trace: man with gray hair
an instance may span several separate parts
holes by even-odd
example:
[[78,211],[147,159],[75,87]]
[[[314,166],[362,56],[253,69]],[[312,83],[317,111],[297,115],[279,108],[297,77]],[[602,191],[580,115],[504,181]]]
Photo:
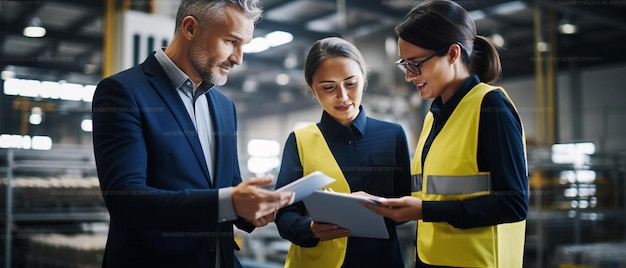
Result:
[[94,153],[103,196],[110,215],[110,225],[103,267],[240,267],[233,250],[238,248],[233,236],[233,224],[247,232],[274,221],[274,213],[280,208],[293,202],[293,192],[273,192],[260,188],[272,182],[271,177],[241,179],[237,153],[237,125],[235,105],[215,87],[226,83],[228,73],[234,66],[242,63],[244,44],[249,43],[253,36],[254,25],[262,13],[259,0],[183,0],[177,14],[174,38],[167,48],[158,50],[139,65],[106,78],[98,84],[92,104]]

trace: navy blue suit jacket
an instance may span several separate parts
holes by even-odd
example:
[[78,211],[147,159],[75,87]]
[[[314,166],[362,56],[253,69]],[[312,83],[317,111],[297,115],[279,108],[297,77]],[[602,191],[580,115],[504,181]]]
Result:
[[234,255],[233,222],[242,230],[252,231],[254,226],[242,219],[218,224],[218,188],[238,185],[241,181],[237,152],[237,131],[235,106],[231,100],[213,87],[207,94],[215,134],[214,185],[211,184],[202,149],[193,124],[174,86],[155,57],[151,55],[142,64],[104,79],[98,84],[93,101],[93,138],[96,164],[103,196],[110,215],[110,226],[103,267],[211,267],[215,266],[216,238],[220,241],[223,267],[240,266]]

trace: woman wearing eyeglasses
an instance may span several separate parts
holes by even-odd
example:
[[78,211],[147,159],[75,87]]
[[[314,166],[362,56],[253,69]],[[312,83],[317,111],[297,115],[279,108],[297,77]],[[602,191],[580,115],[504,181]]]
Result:
[[417,232],[416,267],[522,267],[525,235],[525,223],[528,207],[528,184],[525,153],[525,140],[522,124],[513,103],[503,88],[489,85],[498,79],[501,73],[499,55],[489,40],[477,35],[473,21],[462,7],[450,0],[424,1],[409,12],[396,28],[400,60],[395,63],[405,74],[405,80],[414,84],[423,99],[435,98],[425,119],[412,164],[413,196],[393,199],[382,199],[382,206],[363,204],[381,215],[399,221],[418,220]]
[[[410,196],[410,160],[405,132],[400,125],[368,117],[361,103],[367,79],[367,68],[361,54],[355,46],[342,38],[330,37],[316,41],[310,49],[304,65],[304,75],[307,84],[323,110],[320,122],[294,130],[286,141],[276,187],[280,187],[314,171],[319,170],[334,178],[334,182],[326,186],[334,191],[347,193],[365,191],[388,197]],[[302,202],[297,202],[278,211],[275,221],[281,237],[292,242],[284,266],[293,268],[382,267],[404,268],[404,264],[395,227],[397,223],[389,219],[385,219],[390,239],[351,237],[349,231],[336,225],[312,221]]]

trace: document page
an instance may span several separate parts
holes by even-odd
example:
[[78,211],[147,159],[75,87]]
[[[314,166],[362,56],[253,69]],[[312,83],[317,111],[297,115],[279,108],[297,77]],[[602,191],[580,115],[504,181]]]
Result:
[[280,188],[275,191],[295,191],[294,203],[302,200],[307,197],[312,193],[336,180],[332,178],[319,171],[315,171]]
[[361,237],[388,239],[389,237],[383,217],[360,205],[359,202],[363,202],[378,203],[366,197],[353,195],[344,193],[339,193],[319,190],[314,192],[304,199],[304,203],[312,219],[317,222],[331,223],[350,230],[350,236]]

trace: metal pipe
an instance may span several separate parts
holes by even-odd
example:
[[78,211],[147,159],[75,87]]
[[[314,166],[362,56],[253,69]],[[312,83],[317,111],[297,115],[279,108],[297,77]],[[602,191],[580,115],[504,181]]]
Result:
[[7,156],[7,177],[5,201],[5,229],[4,244],[5,248],[4,252],[5,258],[5,262],[4,264],[5,268],[11,268],[11,258],[12,253],[11,249],[12,243],[12,232],[11,228],[13,219],[12,214],[12,185],[13,175],[14,155],[13,149],[8,149]]
[[542,35],[542,30],[541,25],[542,21],[541,14],[541,10],[539,4],[535,3],[533,10],[534,37],[535,39],[535,61],[536,95],[537,106],[536,113],[537,136],[538,142],[543,144],[545,140],[545,121],[544,114],[545,104],[544,97],[543,62],[542,53],[538,47],[538,43],[543,42]]

